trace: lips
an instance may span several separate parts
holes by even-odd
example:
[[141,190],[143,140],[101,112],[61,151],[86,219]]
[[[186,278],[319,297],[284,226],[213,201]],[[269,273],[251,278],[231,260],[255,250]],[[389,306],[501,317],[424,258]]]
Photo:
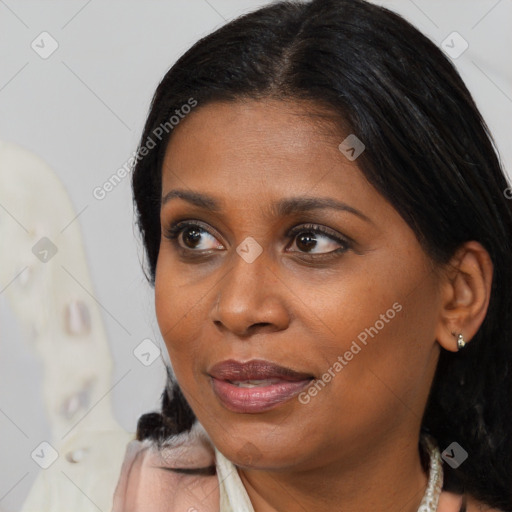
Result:
[[300,372],[263,360],[253,360],[243,363],[233,360],[227,360],[213,366],[208,372],[211,378],[213,390],[217,397],[224,406],[233,412],[248,413],[263,412],[276,407],[292,398],[311,382],[314,377],[310,374]]
[[253,360],[243,363],[233,360],[227,360],[213,366],[208,372],[211,376],[220,380],[238,381],[251,380],[256,380],[277,379],[291,381],[298,381],[313,378],[313,375],[299,372],[264,360]]

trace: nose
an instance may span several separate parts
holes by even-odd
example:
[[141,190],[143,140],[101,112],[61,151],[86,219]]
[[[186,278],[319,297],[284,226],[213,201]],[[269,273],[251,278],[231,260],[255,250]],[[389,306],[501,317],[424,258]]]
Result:
[[286,302],[286,294],[287,288],[282,282],[264,252],[254,261],[249,263],[236,253],[231,257],[230,267],[219,283],[215,294],[210,316],[213,322],[219,330],[232,333],[239,337],[244,338],[259,332],[272,332],[286,329],[290,321],[290,316]]

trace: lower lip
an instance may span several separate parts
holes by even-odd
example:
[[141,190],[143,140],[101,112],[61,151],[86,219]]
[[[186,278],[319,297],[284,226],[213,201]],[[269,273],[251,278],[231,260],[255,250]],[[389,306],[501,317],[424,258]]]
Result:
[[212,378],[213,389],[216,395],[224,406],[231,411],[241,413],[257,413],[266,411],[274,408],[290,399],[311,383],[311,379],[299,381],[284,381],[266,386],[258,386],[250,388],[240,387],[227,381]]

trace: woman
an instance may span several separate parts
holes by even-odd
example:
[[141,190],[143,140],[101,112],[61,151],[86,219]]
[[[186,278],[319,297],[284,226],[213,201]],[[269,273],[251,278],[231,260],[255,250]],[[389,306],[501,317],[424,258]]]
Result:
[[141,416],[136,439],[128,448],[115,498],[115,510],[354,511],[512,511],[510,413],[512,309],[512,209],[504,194],[508,186],[486,126],[460,76],[438,48],[398,15],[360,0],[315,0],[307,3],[280,2],[237,19],[196,43],[169,71],[157,89],[140,144],[133,180],[134,196],[156,302],[157,319],[174,368],[163,395],[162,411]]

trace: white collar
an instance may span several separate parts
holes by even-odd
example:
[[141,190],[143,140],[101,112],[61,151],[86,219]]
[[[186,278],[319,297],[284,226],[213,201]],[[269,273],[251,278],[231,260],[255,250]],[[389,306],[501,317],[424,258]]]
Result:
[[255,512],[250,499],[238,473],[237,467],[229,460],[214,446],[215,453],[220,496],[220,512]]

